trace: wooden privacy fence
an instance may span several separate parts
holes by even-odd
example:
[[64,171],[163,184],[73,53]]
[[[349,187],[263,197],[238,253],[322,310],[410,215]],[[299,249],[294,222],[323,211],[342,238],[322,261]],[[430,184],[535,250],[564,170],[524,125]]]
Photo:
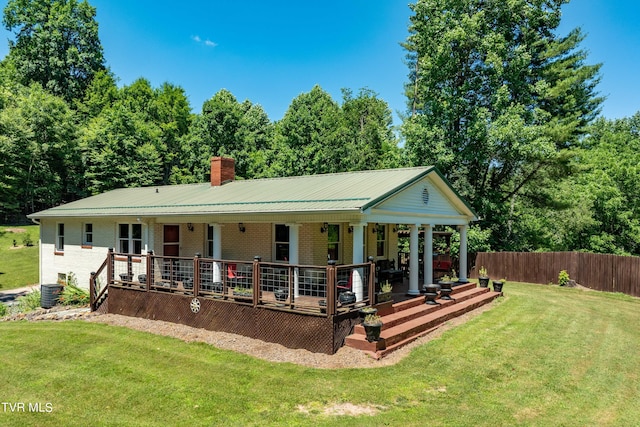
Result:
[[487,270],[489,276],[493,279],[507,278],[509,280],[544,284],[557,283],[560,270],[566,270],[571,278],[581,285],[596,290],[610,292],[619,292],[640,298],[640,257],[623,256],[574,252],[558,252],[536,253],[510,252],[496,252],[490,253],[482,252],[477,254],[476,262],[471,274],[477,278],[479,267],[484,266]]

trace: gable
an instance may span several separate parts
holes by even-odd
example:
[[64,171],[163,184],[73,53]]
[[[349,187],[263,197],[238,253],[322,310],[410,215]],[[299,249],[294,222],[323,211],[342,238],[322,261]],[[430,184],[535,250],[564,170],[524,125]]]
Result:
[[447,184],[436,174],[432,173],[424,177],[376,206],[375,209],[381,211],[412,215],[426,215],[438,217],[466,217],[473,219],[475,215]]

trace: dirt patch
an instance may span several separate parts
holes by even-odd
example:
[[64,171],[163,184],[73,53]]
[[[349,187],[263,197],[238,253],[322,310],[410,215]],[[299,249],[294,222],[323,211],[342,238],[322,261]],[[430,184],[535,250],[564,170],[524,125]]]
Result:
[[24,245],[18,245],[16,246],[11,246],[7,249],[12,250],[21,249],[25,247]]
[[26,231],[26,229],[20,228],[6,228],[5,231],[12,233],[20,234],[21,233],[25,233]]
[[328,405],[321,405],[317,403],[313,403],[308,405],[299,405],[297,409],[301,413],[309,415],[314,414],[320,414],[330,416],[350,416],[371,415],[369,416],[377,415],[382,410],[386,408],[374,405],[358,405],[350,403],[336,403]]

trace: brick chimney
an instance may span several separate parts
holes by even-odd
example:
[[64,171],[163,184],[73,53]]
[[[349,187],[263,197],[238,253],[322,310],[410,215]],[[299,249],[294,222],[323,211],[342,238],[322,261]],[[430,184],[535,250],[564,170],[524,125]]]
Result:
[[227,182],[235,180],[235,163],[234,159],[230,158],[218,157],[213,157],[211,160],[211,173],[210,178],[211,182],[211,186],[218,186],[222,185]]

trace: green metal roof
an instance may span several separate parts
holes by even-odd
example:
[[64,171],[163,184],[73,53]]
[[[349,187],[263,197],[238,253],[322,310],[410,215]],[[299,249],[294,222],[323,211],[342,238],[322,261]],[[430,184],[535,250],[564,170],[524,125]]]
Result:
[[352,211],[361,212],[375,205],[434,171],[434,167],[417,167],[413,168],[390,169],[292,177],[235,181],[219,186],[212,186],[208,183],[196,184],[117,189],[29,215],[30,218],[66,217],[129,216],[150,216],[243,213],[249,214],[289,212]]

